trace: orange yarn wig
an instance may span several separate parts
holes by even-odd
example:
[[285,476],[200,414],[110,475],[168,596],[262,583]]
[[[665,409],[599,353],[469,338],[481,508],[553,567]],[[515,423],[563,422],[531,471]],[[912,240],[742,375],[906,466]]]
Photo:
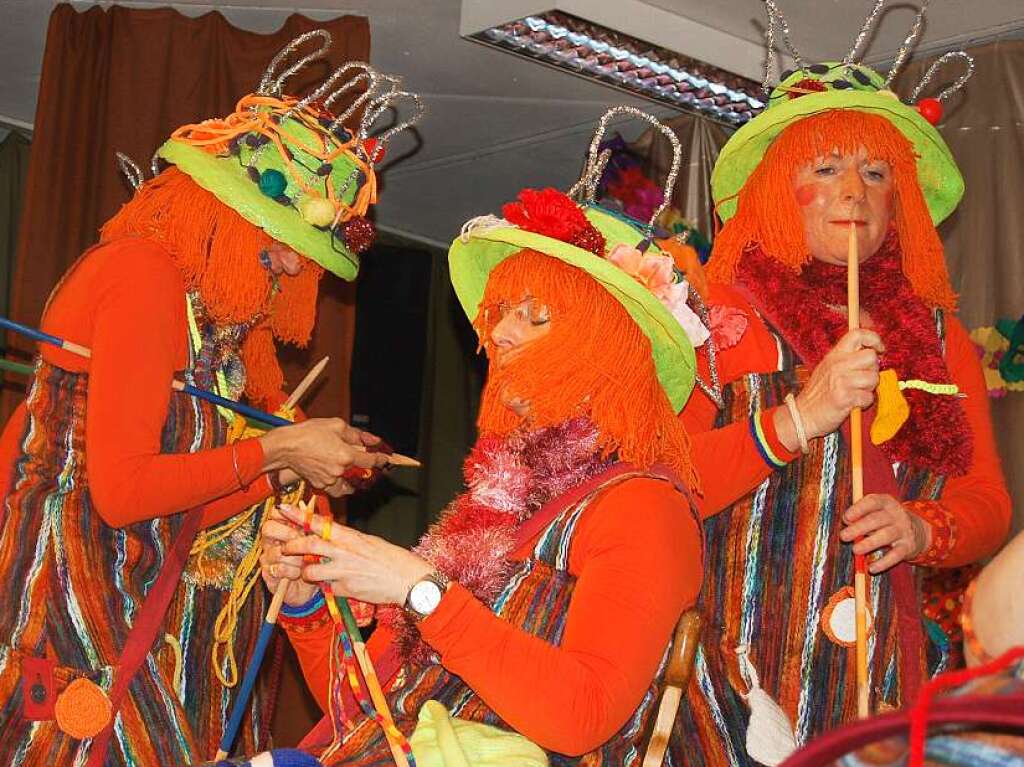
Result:
[[[557,259],[526,249],[502,262],[491,273],[474,327],[492,362],[481,402],[478,425],[482,433],[507,434],[522,424],[521,418],[502,403],[507,391],[530,403],[530,427],[554,426],[577,415],[588,415],[600,433],[600,446],[606,456],[616,452],[619,458],[646,470],[657,462],[668,466],[693,489],[698,489],[698,479],[691,463],[689,438],[658,381],[649,341],[623,307],[595,279]],[[517,304],[528,295],[549,306],[552,328],[504,364],[495,364],[494,345],[490,335],[500,319],[498,304]]]
[[212,319],[218,323],[254,323],[240,351],[246,368],[246,395],[257,404],[270,401],[283,387],[283,376],[276,355],[274,339],[304,347],[309,341],[315,320],[317,292],[324,268],[305,258],[301,272],[293,277],[282,275],[277,280],[279,288],[275,293],[270,273],[260,262],[259,253],[273,243],[272,238],[219,200],[173,166],[143,185],[130,201],[101,228],[102,242],[130,236],[146,237],[161,243],[169,252],[182,273],[188,290],[196,290]]
[[774,141],[739,193],[737,211],[716,237],[707,271],[710,279],[719,282],[732,282],[745,249],[756,243],[783,266],[798,272],[812,257],[806,244],[802,220],[791,180],[799,168],[835,150],[842,154],[854,154],[863,146],[873,160],[885,160],[893,171],[895,202],[892,225],[898,234],[902,256],[902,270],[916,294],[930,307],[955,308],[956,297],[951,287],[943,254],[943,247],[932,221],[917,179],[916,156],[911,142],[885,118],[858,110],[831,110],[802,119],[786,128]]

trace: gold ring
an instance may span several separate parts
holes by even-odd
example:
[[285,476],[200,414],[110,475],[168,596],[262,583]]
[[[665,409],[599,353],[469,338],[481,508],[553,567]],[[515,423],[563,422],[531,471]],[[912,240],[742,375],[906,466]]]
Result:
[[269,569],[269,573],[272,578],[277,578],[277,563],[275,563],[270,565]]

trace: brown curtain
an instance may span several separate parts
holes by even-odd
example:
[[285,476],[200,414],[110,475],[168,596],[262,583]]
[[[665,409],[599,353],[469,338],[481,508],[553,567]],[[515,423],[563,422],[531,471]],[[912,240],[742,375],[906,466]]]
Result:
[[[939,129],[965,177],[966,195],[956,212],[940,228],[953,284],[960,294],[959,316],[968,329],[991,325],[1003,317],[1019,318],[1024,312],[1024,109],[1024,40],[1003,40],[968,50],[975,60],[975,73],[963,89],[947,100]],[[1003,398],[990,400],[1003,465],[1015,504],[1016,529],[1024,527],[1024,398],[1024,393],[1010,393]],[[935,58],[911,62],[895,83],[894,90],[906,98]],[[939,71],[920,97],[934,96],[960,74],[959,64],[951,64]]]
[[[96,239],[98,229],[129,197],[129,190],[116,168],[115,151],[123,151],[148,170],[151,154],[178,125],[228,114],[240,96],[253,91],[272,56],[292,38],[313,28],[326,28],[335,40],[328,61],[290,80],[289,90],[299,94],[322,79],[331,67],[345,61],[369,59],[369,24],[365,18],[346,16],[325,23],[292,14],[277,33],[263,35],[236,29],[217,11],[192,19],[170,9],[145,10],[94,6],[80,13],[67,4],[56,5],[49,21],[18,251],[14,266],[10,313],[12,319],[36,326],[50,290],[73,260]],[[354,291],[352,286],[327,276],[323,282],[317,329],[309,349],[284,353],[286,379],[294,386],[308,367],[327,353],[332,357],[323,382],[303,404],[310,415],[348,415]],[[274,729],[278,743],[294,744],[318,714],[292,664],[283,676]],[[5,419],[19,398],[6,394],[0,408]],[[8,339],[28,355],[32,347],[20,338]]]
[[17,242],[18,223],[21,213],[31,145],[29,140],[15,130],[8,133],[0,144],[0,315],[7,317],[12,270]]
[[[714,230],[714,216],[710,188],[710,176],[720,150],[732,133],[732,129],[696,115],[685,114],[663,122],[679,137],[682,149],[681,167],[674,189],[672,205],[678,209],[688,221],[694,223],[699,231],[710,239]],[[648,176],[661,185],[672,163],[672,146],[659,130],[649,129],[630,148],[646,159]]]

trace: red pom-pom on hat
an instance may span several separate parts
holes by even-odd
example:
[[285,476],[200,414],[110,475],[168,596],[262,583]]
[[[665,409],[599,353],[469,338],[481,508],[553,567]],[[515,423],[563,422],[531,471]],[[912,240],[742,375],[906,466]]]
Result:
[[603,236],[589,221],[575,202],[564,193],[552,188],[542,190],[526,189],[520,192],[517,201],[503,206],[502,212],[505,219],[525,230],[573,244],[599,255],[603,254],[605,242]]

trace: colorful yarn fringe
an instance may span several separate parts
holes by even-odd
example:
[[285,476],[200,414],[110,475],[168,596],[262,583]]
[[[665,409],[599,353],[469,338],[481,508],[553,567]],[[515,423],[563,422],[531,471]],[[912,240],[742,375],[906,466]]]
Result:
[[[257,538],[242,559],[232,579],[229,596],[215,622],[211,657],[214,673],[224,687],[231,688],[239,682],[238,666],[235,654],[235,640],[237,633],[239,616],[246,601],[260,579],[259,559],[262,553],[262,544]],[[277,503],[295,504],[305,495],[305,482],[300,482],[292,493],[280,498],[272,495],[262,502],[232,517],[220,525],[202,532],[193,546],[191,553],[196,555],[200,566],[205,552],[251,522],[260,523]],[[261,435],[264,431],[248,425],[244,418],[234,418],[228,438],[229,443]],[[291,421],[295,418],[294,410],[281,407],[275,414]]]
[[[343,744],[341,734],[352,729],[353,723],[345,718],[345,711],[342,701],[342,676],[346,680],[362,712],[379,726],[393,750],[398,748],[405,757],[409,767],[415,767],[416,762],[407,739],[397,727],[384,702],[382,706],[375,706],[368,697],[359,680],[358,662],[352,640],[362,644],[362,639],[354,617],[345,598],[336,598],[329,583],[323,581],[321,585],[328,611],[334,624],[335,635],[330,664],[331,692],[329,703],[329,714],[334,725],[334,740],[321,756],[321,760],[325,765]],[[306,510],[303,526],[304,532],[312,534],[313,507],[311,503]],[[330,523],[325,519],[321,531],[321,539],[330,541]],[[312,556],[308,560],[318,561],[318,557]],[[338,647],[343,651],[339,656]]]

